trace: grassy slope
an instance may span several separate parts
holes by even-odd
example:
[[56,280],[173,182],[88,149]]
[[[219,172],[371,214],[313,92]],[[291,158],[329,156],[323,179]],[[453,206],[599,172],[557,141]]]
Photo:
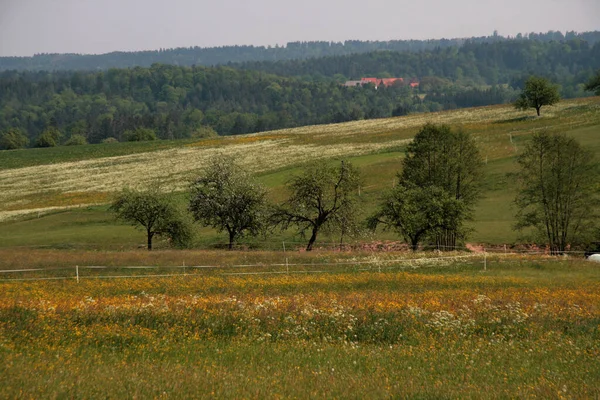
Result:
[[[505,175],[515,169],[514,157],[535,130],[544,129],[569,133],[594,152],[600,151],[600,98],[564,101],[560,106],[547,109],[543,118],[529,118],[530,113],[515,112],[508,106],[498,106],[380,120],[362,121],[345,124],[309,127],[260,134],[192,142],[169,142],[84,146],[76,148],[39,149],[2,153],[0,164],[0,189],[4,189],[4,199],[0,193],[0,212],[53,207],[84,205],[109,201],[112,192],[123,185],[149,181],[155,172],[163,182],[182,188],[187,180],[202,166],[203,158],[210,153],[222,151],[239,155],[241,160],[257,172],[260,181],[270,188],[272,200],[279,201],[285,198],[284,183],[303,163],[320,156],[334,158],[345,156],[362,169],[365,184],[361,191],[365,214],[373,209],[382,190],[391,186],[402,159],[404,146],[422,124],[428,121],[443,122],[459,126],[475,135],[486,162],[485,196],[476,209],[472,242],[507,243],[516,241],[516,235],[511,229],[514,211],[511,207],[516,183]],[[0,246],[33,246],[115,248],[132,248],[143,242],[143,236],[130,227],[116,224],[104,206],[92,206],[47,214],[34,214],[12,221],[0,222]],[[221,237],[206,229],[201,231],[200,245],[222,241]],[[276,236],[273,240],[299,240],[290,233]],[[173,163],[165,167],[159,163],[163,154]],[[393,235],[381,233],[376,237],[393,239]],[[186,195],[178,195],[178,199],[184,204]],[[100,175],[102,183],[93,182]],[[107,154],[117,158],[106,158]]]

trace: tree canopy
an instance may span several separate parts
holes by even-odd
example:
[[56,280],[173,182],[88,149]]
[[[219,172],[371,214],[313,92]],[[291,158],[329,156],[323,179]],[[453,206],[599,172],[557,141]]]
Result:
[[260,185],[236,163],[233,157],[220,155],[211,159],[205,171],[192,183],[189,209],[195,220],[205,226],[209,226],[221,231],[227,231],[229,238],[229,249],[233,248],[235,241],[247,234],[258,235],[266,230],[267,217],[266,190]]
[[29,139],[22,132],[19,128],[11,128],[5,132],[0,135],[0,149],[5,150],[11,150],[18,149],[26,147],[29,143]]
[[540,111],[543,106],[552,105],[558,102],[560,99],[558,87],[550,83],[547,78],[532,76],[527,79],[524,89],[515,103],[515,107],[518,109],[525,110],[532,108],[536,109],[537,116],[540,116]]
[[426,238],[434,238],[438,235],[448,230],[459,230],[464,220],[464,214],[465,210],[464,203],[452,196],[440,186],[431,186],[421,187],[404,181],[383,195],[379,209],[367,221],[368,226],[373,230],[379,225],[383,225],[384,230],[391,230],[401,235],[407,243],[409,243],[413,251],[417,250],[420,243]]
[[519,170],[517,174],[520,187],[515,202],[518,208],[516,228],[534,228],[540,238],[546,242],[553,254],[565,252],[568,245],[575,245],[583,240],[585,232],[593,229],[597,215],[598,198],[595,189],[598,184],[598,172],[591,152],[586,150],[574,139],[564,134],[536,133],[518,158]]
[[[400,186],[412,190],[409,194],[415,202],[427,193],[419,190],[431,190],[444,193],[447,198],[457,200],[455,205],[444,200],[439,204],[430,204],[416,205],[425,207],[419,211],[423,214],[417,217],[422,221],[430,211],[429,207],[436,207],[447,214],[439,216],[440,222],[428,222],[430,237],[440,249],[454,249],[458,240],[464,238],[467,232],[465,222],[471,218],[474,206],[481,194],[482,160],[478,149],[472,137],[468,134],[459,130],[454,131],[447,125],[426,124],[417,134],[412,142],[407,146],[405,159],[402,164],[402,170],[398,175]],[[410,207],[410,203],[403,206]]]
[[291,194],[288,200],[277,208],[272,218],[285,229],[293,225],[298,227],[299,231],[303,236],[306,231],[311,233],[306,250],[311,251],[319,233],[323,229],[342,231],[350,225],[350,219],[357,214],[355,209],[360,181],[359,171],[350,163],[346,161],[341,161],[338,167],[330,165],[325,162],[319,162],[305,168],[302,173],[294,177],[288,182],[287,187]]
[[115,214],[117,218],[129,223],[137,228],[145,230],[147,235],[147,246],[148,250],[152,250],[152,242],[155,235],[159,235],[167,237],[173,245],[184,247],[189,243],[192,237],[191,228],[185,218],[173,203],[156,185],[149,189],[141,191],[127,188],[123,189],[115,198],[110,208]]

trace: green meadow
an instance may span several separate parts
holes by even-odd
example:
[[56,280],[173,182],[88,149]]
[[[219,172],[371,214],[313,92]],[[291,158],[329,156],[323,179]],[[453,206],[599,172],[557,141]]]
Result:
[[[532,112],[515,111],[510,105],[412,115],[405,117],[351,122],[342,124],[305,127],[256,134],[191,141],[163,141],[136,143],[121,143],[7,151],[0,153],[0,247],[24,246],[31,247],[110,249],[133,249],[144,242],[143,234],[128,226],[115,221],[107,206],[115,192],[126,186],[141,187],[158,182],[172,192],[173,200],[185,206],[189,184],[211,155],[222,153],[232,154],[248,167],[267,188],[272,201],[278,202],[286,199],[285,182],[307,164],[318,159],[349,160],[361,169],[363,180],[360,209],[365,216],[374,210],[382,192],[393,185],[403,157],[406,145],[425,122],[444,123],[469,132],[475,137],[485,162],[484,195],[476,208],[469,242],[497,245],[515,243],[520,237],[512,228],[515,210],[512,205],[517,184],[511,174],[516,168],[515,158],[534,132],[541,130],[565,133],[574,137],[595,154],[600,150],[600,97],[563,101],[556,106],[543,108],[542,118],[534,118]],[[274,232],[271,237],[246,239],[244,246],[268,248],[279,245],[280,241],[303,242],[294,232]],[[225,237],[209,229],[197,228],[196,247],[216,247]],[[378,232],[352,241],[398,240],[392,233]],[[321,243],[336,243],[340,238],[320,236]]]

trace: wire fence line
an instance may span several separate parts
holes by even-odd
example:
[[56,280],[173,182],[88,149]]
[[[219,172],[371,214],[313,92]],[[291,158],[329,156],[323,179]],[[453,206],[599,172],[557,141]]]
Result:
[[[476,263],[483,271],[487,271],[488,261],[488,256],[499,258],[522,255],[530,256],[541,254],[532,252],[510,253],[473,252],[468,254],[445,256],[406,258],[379,258],[359,260],[347,260],[328,262],[288,262],[287,257],[285,263],[266,263],[219,265],[186,265],[148,266],[102,266],[98,265],[24,269],[0,270],[0,282],[21,281],[66,280],[103,279],[126,279],[201,276],[200,271],[212,270],[223,276],[237,276],[296,274],[311,274],[349,272],[349,267],[355,267],[351,271],[362,272],[367,271],[380,272],[384,271],[442,267],[461,262]],[[129,270],[142,272],[138,274],[100,275],[80,274],[80,271],[110,271]],[[73,271],[71,275],[63,272],[60,276],[7,277],[13,274],[42,273],[55,273],[59,271]],[[145,271],[153,270],[159,272],[162,270],[180,270],[176,273],[143,273]],[[561,259],[554,256],[546,259]],[[250,271],[244,271],[244,269],[255,269]]]

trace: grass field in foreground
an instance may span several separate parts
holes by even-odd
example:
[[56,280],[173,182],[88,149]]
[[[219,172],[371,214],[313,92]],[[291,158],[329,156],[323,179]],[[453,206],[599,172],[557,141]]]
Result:
[[[479,263],[460,262],[419,269],[302,275],[232,276],[200,272],[185,277],[105,280],[95,279],[30,282],[0,282],[0,374],[3,383],[2,396],[9,398],[125,398],[279,398],[283,397],[304,398],[597,398],[600,394],[600,270],[597,265],[583,261],[524,257],[491,258],[485,273]],[[341,257],[334,253],[302,257]],[[159,260],[173,253],[156,252]],[[93,259],[92,254],[78,256]]]
[[[271,199],[278,202],[286,198],[284,183],[306,163],[319,159],[349,159],[360,168],[364,178],[364,187],[361,191],[363,217],[373,211],[382,191],[392,186],[395,175],[400,168],[404,147],[425,122],[446,123],[469,132],[474,136],[486,161],[485,170],[484,197],[477,206],[470,241],[495,244],[516,242],[517,234],[511,230],[515,211],[512,207],[516,183],[506,175],[515,170],[515,158],[533,133],[543,129],[567,133],[577,139],[588,149],[597,154],[600,149],[600,97],[563,101],[556,106],[545,109],[541,118],[530,117],[531,113],[516,111],[509,105],[413,115],[402,117],[298,128],[257,134],[193,141],[91,145],[74,148],[34,149],[1,152],[0,157],[0,246],[50,246],[56,248],[131,249],[144,242],[143,236],[132,228],[116,223],[103,204],[109,202],[112,195],[126,185],[143,186],[157,180],[175,191],[174,198],[185,204],[185,190],[190,181],[203,167],[211,155],[221,152],[233,155],[268,187]],[[205,247],[224,240],[213,231],[200,229],[197,247]],[[290,232],[274,235],[271,241],[300,241]],[[378,233],[373,239],[394,239],[392,234]],[[322,237],[318,240],[339,241],[336,237]]]

